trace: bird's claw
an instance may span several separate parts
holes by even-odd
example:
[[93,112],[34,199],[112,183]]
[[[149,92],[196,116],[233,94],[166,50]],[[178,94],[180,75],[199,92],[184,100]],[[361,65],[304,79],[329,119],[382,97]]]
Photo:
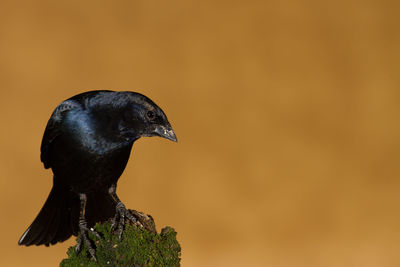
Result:
[[122,202],[118,202],[116,206],[116,212],[114,217],[112,220],[110,231],[113,231],[116,225],[118,224],[118,229],[117,227],[119,240],[121,240],[125,224],[125,220],[126,218],[132,222],[135,223],[137,222],[137,219],[127,210],[125,206]]
[[79,223],[80,234],[77,240],[77,244],[75,248],[75,250],[77,254],[81,251],[82,247],[82,243],[84,242],[88,249],[89,253],[94,261],[97,262],[97,259],[95,254],[95,250],[92,245],[91,241],[88,236],[89,232],[94,235],[98,238],[100,238],[100,236],[94,229],[90,228],[87,227],[87,224],[85,220],[80,220]]

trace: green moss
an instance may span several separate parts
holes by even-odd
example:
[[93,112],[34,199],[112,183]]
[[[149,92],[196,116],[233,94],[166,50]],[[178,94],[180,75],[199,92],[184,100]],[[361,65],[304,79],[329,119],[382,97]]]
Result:
[[90,233],[89,236],[94,242],[96,246],[96,251],[97,263],[91,259],[86,246],[84,246],[78,255],[75,251],[75,246],[69,248],[67,253],[69,257],[60,263],[60,267],[83,266],[149,266],[180,266],[180,253],[181,249],[179,244],[176,239],[176,233],[172,227],[165,227],[159,234],[146,230],[142,227],[127,224],[123,233],[121,242],[116,234],[109,231],[111,225],[109,221],[102,224],[96,224],[95,229],[102,237],[100,240]]

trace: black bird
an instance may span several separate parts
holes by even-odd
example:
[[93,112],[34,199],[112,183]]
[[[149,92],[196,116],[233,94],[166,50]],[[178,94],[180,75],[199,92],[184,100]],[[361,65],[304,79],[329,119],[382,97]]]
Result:
[[137,220],[125,207],[116,194],[117,181],[125,169],[134,142],[142,136],[159,136],[176,142],[177,138],[164,112],[152,101],[144,95],[134,92],[119,92],[102,90],[82,93],[66,100],[56,107],[47,124],[41,146],[41,159],[46,169],[51,168],[53,172],[53,187],[44,205],[36,218],[19,240],[19,245],[52,245],[66,240],[72,235],[80,235],[77,247],[79,252],[83,240],[88,247],[90,254],[96,259],[94,250],[88,237],[88,232],[96,222],[100,222],[113,218],[113,225],[118,225],[120,239],[124,227],[125,217],[133,221]]

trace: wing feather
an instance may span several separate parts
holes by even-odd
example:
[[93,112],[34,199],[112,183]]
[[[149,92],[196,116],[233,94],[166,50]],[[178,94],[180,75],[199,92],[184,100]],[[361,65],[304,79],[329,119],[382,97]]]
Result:
[[53,142],[60,134],[60,126],[67,112],[74,109],[81,107],[80,103],[74,100],[70,99],[63,102],[58,106],[56,108],[52,114],[47,124],[43,137],[41,147],[41,161],[43,162],[46,169],[51,167],[51,157],[49,151],[50,147]]

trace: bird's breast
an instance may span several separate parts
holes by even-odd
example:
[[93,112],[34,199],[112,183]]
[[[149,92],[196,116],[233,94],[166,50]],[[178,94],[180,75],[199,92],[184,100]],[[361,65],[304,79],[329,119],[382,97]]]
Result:
[[72,187],[74,191],[83,192],[91,191],[106,187],[116,182],[124,170],[129,159],[132,143],[111,141],[104,138],[96,130],[94,123],[88,116],[80,114],[72,115],[66,121],[61,134],[54,143],[51,150],[52,158],[52,168],[56,177]]

